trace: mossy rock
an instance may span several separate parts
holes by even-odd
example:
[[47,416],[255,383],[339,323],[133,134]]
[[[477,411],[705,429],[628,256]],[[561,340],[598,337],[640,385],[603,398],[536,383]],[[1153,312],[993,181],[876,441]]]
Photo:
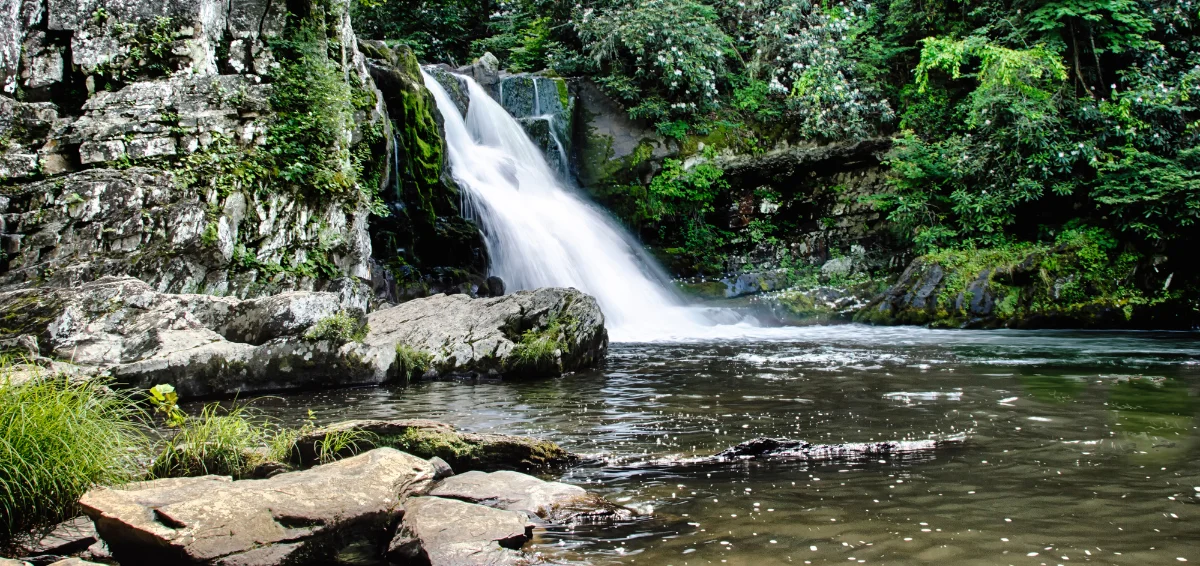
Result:
[[359,420],[342,422],[305,433],[296,441],[295,458],[306,465],[316,463],[319,442],[332,432],[354,431],[362,437],[353,451],[361,451],[379,447],[390,447],[423,458],[439,457],[448,462],[455,472],[509,470],[529,472],[544,472],[570,464],[579,458],[552,442],[528,437],[494,434],[463,433],[449,425],[435,421],[416,419],[412,420]]

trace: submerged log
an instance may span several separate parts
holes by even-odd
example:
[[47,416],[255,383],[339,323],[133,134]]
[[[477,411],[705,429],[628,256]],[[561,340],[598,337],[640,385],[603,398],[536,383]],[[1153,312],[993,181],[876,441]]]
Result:
[[727,461],[768,458],[807,460],[811,462],[861,460],[891,457],[901,457],[923,454],[946,448],[961,447],[965,441],[965,437],[958,436],[939,439],[904,441],[890,441],[863,443],[852,443],[821,445],[799,440],[760,437],[739,444],[715,455],[712,460]]

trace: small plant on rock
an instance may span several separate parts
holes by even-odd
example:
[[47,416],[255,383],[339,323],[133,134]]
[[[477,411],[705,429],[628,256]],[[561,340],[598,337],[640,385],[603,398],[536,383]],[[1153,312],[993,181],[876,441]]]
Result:
[[426,373],[432,366],[432,355],[425,351],[413,347],[403,343],[396,344],[396,359],[393,366],[396,370],[397,376],[402,378],[406,381],[419,377]]
[[343,343],[354,341],[359,343],[366,338],[369,328],[365,321],[360,321],[345,311],[341,311],[336,314],[322,319],[312,326],[304,335],[304,339],[316,341],[327,340]]

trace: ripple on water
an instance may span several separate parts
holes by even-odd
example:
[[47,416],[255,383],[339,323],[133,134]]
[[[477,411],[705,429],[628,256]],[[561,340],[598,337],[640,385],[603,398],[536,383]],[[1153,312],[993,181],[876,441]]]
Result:
[[[633,520],[617,526],[539,530],[537,549],[563,549],[572,557],[600,563],[703,564],[849,563],[906,564],[1032,564],[1089,561],[1106,564],[1161,564],[1200,560],[1200,420],[1199,342],[1192,333],[962,331],[848,326],[804,328],[767,339],[687,343],[613,344],[605,369],[552,380],[504,383],[434,382],[407,387],[325,392],[263,400],[266,410],[298,424],[311,406],[321,422],[349,418],[436,417],[470,430],[547,436],[598,460],[566,472],[561,480],[579,484],[645,512]],[[931,438],[966,432],[970,434],[964,448],[911,459],[817,464],[793,461],[751,461],[728,464],[699,463],[695,460],[756,436],[788,437],[823,443]]]

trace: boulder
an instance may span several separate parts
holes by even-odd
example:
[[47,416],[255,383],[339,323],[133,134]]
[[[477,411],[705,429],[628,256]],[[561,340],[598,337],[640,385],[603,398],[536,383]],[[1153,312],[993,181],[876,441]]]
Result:
[[446,424],[429,420],[414,419],[410,420],[361,420],[347,421],[319,428],[304,434],[297,439],[294,453],[301,463],[317,462],[318,444],[331,433],[352,431],[359,439],[358,449],[376,446],[388,446],[424,458],[441,458],[456,472],[502,469],[532,471],[548,471],[576,461],[577,457],[550,441],[512,435],[463,433]]
[[599,496],[587,493],[583,488],[558,482],[549,482],[521,473],[510,471],[501,471],[490,473],[472,471],[447,478],[429,493],[433,496],[454,499],[510,511],[518,511],[542,520],[557,523],[574,523],[588,521],[610,520],[630,517],[631,511],[609,503]]
[[269,565],[289,563],[324,563],[347,545],[362,542],[382,546],[387,529],[401,516],[403,500],[428,490],[434,471],[428,462],[395,450],[383,448],[303,471],[280,474],[269,479],[232,481],[229,477],[211,476],[155,480],[117,488],[97,488],[86,493],[80,502],[85,513],[94,520],[98,532],[121,564],[216,564]]
[[437,295],[371,313],[368,317],[370,331],[364,340],[367,352],[363,357],[376,367],[395,373],[405,369],[403,351],[417,351],[427,358],[425,372],[441,376],[530,377],[553,376],[592,367],[604,358],[608,341],[603,315],[595,299],[575,289],[544,288],[531,291],[521,291],[497,298],[473,299],[464,295]]
[[464,502],[432,497],[416,497],[408,500],[404,506],[403,523],[388,548],[388,558],[397,563],[423,563],[435,566],[527,564],[524,554],[518,551],[532,536],[532,528],[523,513],[500,510]]

